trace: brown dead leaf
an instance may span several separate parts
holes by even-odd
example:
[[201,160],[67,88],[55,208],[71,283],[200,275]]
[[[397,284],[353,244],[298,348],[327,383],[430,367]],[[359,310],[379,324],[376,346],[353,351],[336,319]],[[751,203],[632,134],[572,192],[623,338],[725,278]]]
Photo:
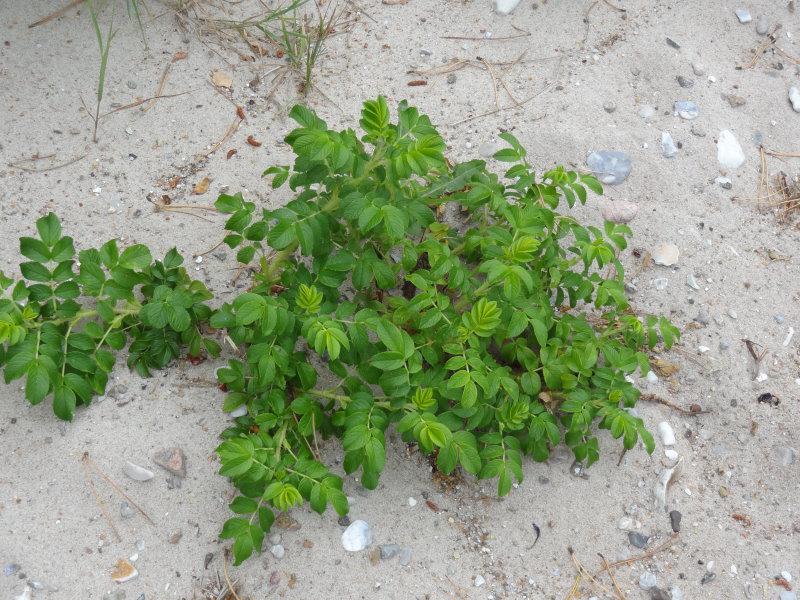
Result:
[[408,86],[414,87],[421,86],[426,86],[428,81],[424,80],[412,80],[407,83]]
[[314,547],[314,543],[310,540],[309,539],[305,539],[302,544],[303,548],[308,549],[310,549]]
[[246,140],[248,144],[254,147],[259,147],[263,144],[261,142],[256,140],[252,135],[249,135]]
[[215,86],[230,89],[232,85],[232,78],[227,74],[218,70],[214,70],[211,75],[211,81]]
[[196,195],[200,195],[204,194],[208,191],[210,182],[209,177],[205,177],[199,181],[193,187],[192,193]]
[[183,51],[179,51],[175,53],[174,54],[172,60],[173,63],[177,62],[177,61],[186,59],[188,57],[188,53]]
[[369,560],[372,566],[377,566],[380,561],[380,551],[378,547],[374,547],[369,551],[368,556]]
[[241,106],[237,106],[236,109],[236,113],[239,119],[244,120],[245,120],[246,116],[245,115],[244,110]]
[[138,573],[133,564],[126,559],[119,559],[117,562],[115,567],[111,574],[112,580],[118,583],[123,583],[137,577]]
[[652,368],[661,378],[667,378],[675,374],[679,371],[678,365],[662,359],[656,358],[651,361]]
[[745,527],[750,527],[752,524],[752,519],[748,515],[740,513],[735,513],[731,515],[735,521],[740,522]]
[[294,589],[297,583],[297,578],[296,576],[293,572],[289,577],[287,584],[287,585],[290,589]]
[[226,157],[227,161],[237,153],[237,150],[235,149],[231,149],[227,152]]

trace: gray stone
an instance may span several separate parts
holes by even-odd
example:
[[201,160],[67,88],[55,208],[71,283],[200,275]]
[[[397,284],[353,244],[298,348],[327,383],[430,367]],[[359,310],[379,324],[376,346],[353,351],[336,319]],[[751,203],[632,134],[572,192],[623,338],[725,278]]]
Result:
[[123,468],[125,474],[130,478],[136,481],[144,482],[153,479],[154,475],[151,471],[128,461]]
[[722,351],[728,350],[730,347],[730,343],[722,339],[719,343],[719,349]]
[[608,101],[603,104],[604,111],[610,114],[616,111],[616,104],[612,101]]
[[694,84],[694,80],[690,78],[686,77],[682,75],[678,75],[676,79],[681,88],[691,88]]
[[485,584],[485,579],[482,575],[478,574],[479,575],[476,575],[474,579],[474,583],[475,587],[480,587]]
[[401,549],[401,550],[398,556],[398,561],[401,566],[407,566],[410,564],[412,556],[412,552],[411,548],[405,547]]
[[693,73],[697,76],[701,76],[705,75],[706,71],[706,67],[704,64],[697,62],[693,63],[692,62],[692,67]]
[[388,560],[393,558],[399,554],[402,549],[400,545],[393,543],[388,544],[379,545],[380,557],[383,560]]
[[705,129],[699,124],[696,123],[691,126],[690,132],[694,135],[701,138],[706,137],[707,133]]
[[682,514],[676,510],[672,510],[669,514],[671,527],[674,533],[678,533],[681,529],[681,524]]
[[625,152],[609,150],[592,151],[587,158],[587,164],[589,168],[602,183],[609,184],[618,184],[622,182],[627,178],[631,171],[631,160],[629,155]]
[[756,30],[757,34],[762,35],[766,35],[769,29],[769,22],[768,18],[764,15],[760,15],[756,22]]
[[732,182],[730,178],[720,176],[715,178],[715,183],[719,184],[721,188],[728,190],[732,189]]
[[693,274],[689,273],[687,276],[687,280],[686,281],[688,286],[693,289],[696,290],[700,290],[700,286],[697,282]]
[[521,0],[495,0],[495,10],[498,14],[503,15],[508,15],[519,5]]
[[793,86],[789,88],[788,96],[794,111],[800,113],[800,90],[797,86]]
[[639,585],[643,590],[648,590],[656,586],[657,582],[655,574],[649,571],[644,571],[641,575],[639,579]]
[[352,522],[342,534],[342,544],[345,549],[350,552],[358,552],[363,550],[372,544],[372,532],[369,524],[362,520],[357,520]]
[[729,104],[733,108],[737,108],[746,104],[746,100],[744,97],[734,94],[722,94],[722,96]]
[[447,84],[451,85],[456,83],[457,79],[457,75],[454,73],[449,73],[446,80]]
[[674,104],[674,110],[682,119],[689,120],[693,120],[699,116],[699,109],[696,103],[692,101],[676,101]]
[[338,519],[338,524],[341,526],[346,527],[350,525],[351,521],[348,515],[344,515]]
[[284,546],[280,544],[277,544],[270,547],[270,553],[277,559],[282,559],[285,555],[285,550]]
[[172,447],[161,450],[154,455],[153,460],[157,465],[165,469],[176,476],[183,478],[186,476],[186,462],[184,453],[182,449],[178,447]]
[[647,121],[651,120],[655,117],[656,113],[655,109],[649,105],[643,105],[640,109],[638,115],[643,119]]
[[736,9],[735,13],[740,23],[744,24],[748,23],[752,21],[752,17],[748,9]]
[[778,458],[779,464],[782,466],[790,466],[796,462],[797,452],[794,448],[790,447],[780,447],[776,449],[776,454]]
[[120,502],[120,514],[123,519],[128,519],[133,517],[135,513],[133,508],[125,501]]
[[785,319],[786,318],[782,315],[778,314],[773,317],[776,323],[779,324],[783,324]]
[[724,130],[720,132],[717,144],[717,156],[720,166],[725,169],[732,170],[741,167],[745,160],[745,156],[740,144],[734,135],[730,130]]
[[173,545],[178,543],[182,537],[183,535],[182,530],[178,529],[171,533],[168,538],[168,542]]
[[716,575],[715,573],[709,571],[704,574],[700,581],[701,585],[705,585],[705,584],[709,583],[715,579]]
[[792,591],[782,590],[779,596],[779,600],[797,600],[797,596],[795,592]]
[[708,313],[704,310],[700,310],[693,320],[698,323],[704,325],[709,325],[710,319]]
[[633,531],[628,531],[628,539],[630,544],[638,548],[643,549],[648,545],[649,537],[641,533]]
[[666,43],[671,47],[676,49],[680,49],[681,46],[675,41],[668,37],[666,37]]
[[661,145],[662,155],[666,158],[671,158],[676,155],[678,150],[669,132],[663,131],[661,137]]
[[636,215],[639,209],[638,205],[625,201],[620,200],[614,201],[603,202],[600,207],[601,213],[604,219],[612,222],[622,224],[630,222]]
[[650,600],[671,600],[671,597],[669,593],[657,587],[650,588]]
[[3,566],[3,572],[4,576],[11,576],[18,572],[20,568],[19,564],[13,563],[9,563]]

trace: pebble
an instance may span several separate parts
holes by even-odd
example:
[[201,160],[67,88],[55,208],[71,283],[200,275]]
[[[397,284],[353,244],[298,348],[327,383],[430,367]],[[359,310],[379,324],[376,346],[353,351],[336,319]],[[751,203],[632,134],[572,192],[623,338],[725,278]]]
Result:
[[671,596],[671,600],[684,600],[684,595],[681,589],[676,586],[673,586],[670,590]]
[[681,46],[675,41],[668,37],[666,37],[666,43],[671,47],[676,49],[680,49]]
[[137,87],[137,83],[131,80],[130,80],[126,82],[127,87],[130,89],[136,89]]
[[120,502],[120,516],[124,519],[128,519],[133,517],[135,513],[132,507],[125,501]]
[[499,14],[504,15],[508,15],[519,5],[521,0],[495,0],[495,11]]
[[457,75],[454,73],[449,73],[446,80],[447,84],[451,85],[456,83],[457,79]]
[[794,111],[800,113],[800,90],[797,86],[793,86],[789,88],[788,96]]
[[729,104],[732,108],[736,108],[742,106],[746,104],[746,99],[741,96],[733,94],[723,94],[722,96]]
[[649,571],[644,571],[641,575],[639,579],[639,585],[643,590],[648,590],[656,586],[657,582],[655,575]]
[[790,447],[786,447],[782,448],[778,448],[776,452],[781,466],[789,466],[795,463],[797,454],[797,452],[794,448]]
[[779,600],[797,600],[797,598],[796,593],[792,591],[782,590],[779,596]]
[[681,88],[691,88],[694,84],[694,80],[688,77],[681,75],[677,75],[676,79]]
[[673,462],[675,462],[678,460],[679,456],[678,452],[673,449],[669,448],[664,451],[665,457],[669,460]]
[[706,572],[703,576],[700,581],[701,585],[703,585],[710,582],[715,579],[716,575],[715,573],[711,572]]
[[707,70],[705,65],[701,63],[697,62],[691,64],[693,73],[697,76],[701,76],[705,75]]
[[639,116],[647,121],[649,121],[655,117],[656,113],[655,108],[649,105],[643,105],[639,111]]
[[671,595],[667,592],[657,587],[650,588],[650,600],[672,600]]
[[666,158],[670,158],[674,157],[677,153],[677,148],[669,132],[663,131],[661,137],[661,143],[662,155]]
[[655,264],[663,266],[672,266],[677,263],[680,254],[680,250],[676,245],[668,243],[662,243],[653,250],[652,254],[652,258]]
[[674,110],[682,119],[689,120],[693,120],[699,116],[699,109],[696,103],[689,101],[676,101],[674,104]]
[[338,519],[338,524],[341,526],[346,527],[350,525],[351,521],[348,515],[344,515]]
[[147,481],[153,479],[154,473],[142,467],[128,461],[124,467],[124,473],[130,478],[137,481]]
[[586,473],[586,468],[584,464],[576,460],[572,464],[570,468],[570,472],[573,476],[584,479],[588,479],[588,473]]
[[372,532],[368,523],[362,520],[357,520],[352,522],[342,534],[342,544],[345,549],[350,552],[358,552],[363,550],[369,546],[372,542]]
[[645,535],[638,532],[630,531],[628,534],[628,539],[630,544],[638,548],[643,549],[648,545],[649,537]]
[[11,576],[18,572],[21,566],[15,563],[14,563],[10,563],[3,566],[3,572],[4,576]]
[[745,157],[742,149],[734,134],[729,130],[724,130],[720,132],[717,144],[717,156],[720,166],[726,169],[738,169],[745,161]]
[[603,108],[606,112],[610,114],[616,111],[616,104],[612,101],[608,101],[603,104]]
[[769,29],[769,22],[768,18],[764,15],[760,15],[756,22],[756,31],[758,35],[766,35]]
[[697,124],[693,124],[690,130],[692,134],[698,137],[706,137],[707,133],[706,131],[701,125]]
[[745,24],[751,22],[752,18],[749,10],[745,9],[736,9],[735,13],[738,19],[741,24]]
[[693,274],[689,273],[687,276],[687,286],[695,290],[700,290],[700,286],[697,282]]
[[658,424],[658,429],[662,442],[666,446],[672,446],[676,444],[676,440],[675,435],[673,429],[669,423],[665,421],[663,421]]
[[282,559],[285,555],[285,550],[284,546],[280,544],[277,544],[270,547],[270,553],[277,559]]
[[661,291],[665,290],[668,287],[669,281],[667,278],[657,278],[651,281],[656,290]]
[[726,177],[719,176],[715,178],[715,183],[719,184],[721,188],[728,190],[732,189],[732,183],[731,179]]
[[633,517],[627,516],[622,516],[618,522],[618,529],[625,531],[632,530],[636,528],[636,523]]
[[783,324],[785,319],[786,318],[782,315],[778,314],[773,317],[776,323],[779,324]]
[[171,533],[169,537],[168,538],[168,542],[171,544],[176,544],[179,542],[183,535],[182,530],[178,529]]
[[417,505],[417,501],[415,498],[411,497],[409,497],[407,501],[407,503],[409,507],[413,507]]
[[399,554],[402,548],[397,544],[392,543],[388,544],[384,544],[379,546],[379,555],[382,560],[388,560],[393,558]]
[[412,552],[411,548],[405,547],[401,549],[401,550],[398,556],[398,561],[401,566],[406,566],[410,564],[412,556]]
[[624,224],[630,222],[637,214],[639,209],[638,205],[631,202],[623,201],[609,201],[601,203],[601,214],[605,220],[620,224]]
[[485,578],[481,575],[479,574],[475,576],[474,581],[474,586],[476,587],[480,587],[484,585],[485,583]]
[[631,171],[631,160],[629,155],[621,151],[605,150],[591,152],[586,161],[589,168],[602,183],[607,184],[618,184],[622,182],[627,178]]
[[653,384],[658,382],[658,377],[655,372],[651,370],[652,371],[648,371],[647,375],[645,377],[646,381],[649,383]]
[[171,473],[183,479],[186,475],[186,462],[184,453],[182,449],[178,447],[166,448],[156,453],[153,458],[154,462]]

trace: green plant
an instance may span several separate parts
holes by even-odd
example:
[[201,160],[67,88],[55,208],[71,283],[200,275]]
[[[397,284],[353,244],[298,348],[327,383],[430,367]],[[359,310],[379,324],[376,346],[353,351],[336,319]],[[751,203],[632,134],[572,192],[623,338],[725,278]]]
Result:
[[[269,167],[273,188],[287,183],[296,197],[280,209],[261,211],[238,195],[219,197],[216,208],[229,215],[226,241],[241,262],[261,265],[252,290],[216,311],[210,324],[225,329],[242,354],[217,373],[227,390],[226,411],[244,405],[249,412],[226,431],[219,452],[222,470],[242,492],[230,507],[240,515],[227,522],[222,537],[234,539],[233,553],[237,564],[258,548],[273,518],[270,506],[285,511],[305,500],[319,513],[330,503],[341,514],[348,510],[340,479],[321,464],[317,438],[334,435],[342,439],[345,473],[360,471],[363,486],[374,489],[385,464],[385,433],[390,424],[434,459],[445,474],[459,467],[481,478],[498,478],[498,494],[507,495],[514,479],[522,480],[522,454],[546,461],[552,447],[563,440],[579,460],[591,465],[600,456],[596,427],[607,430],[629,450],[640,438],[650,453],[654,444],[641,419],[628,412],[640,395],[624,375],[650,367],[644,350],[662,340],[668,348],[679,333],[666,319],[647,316],[643,321],[629,310],[618,252],[625,248],[629,227],[608,222],[601,230],[558,212],[559,203],[586,202],[587,189],[602,193],[594,177],[556,168],[537,176],[517,139],[507,132],[501,136],[510,146],[494,156],[511,164],[503,180],[476,160],[450,167],[443,154],[445,144],[427,118],[403,102],[393,123],[383,97],[365,103],[360,123],[366,135],[332,130],[309,109],[296,105],[290,116],[300,125],[285,138],[296,154],[295,165]],[[438,220],[436,209],[447,201],[457,204],[462,218],[450,223]],[[335,378],[327,387],[317,383],[320,368]]]
[[[96,97],[96,103],[94,115],[84,103],[84,107],[87,112],[92,118],[94,124],[93,131],[93,141],[97,143],[97,133],[100,117],[100,108],[104,94],[106,72],[110,48],[117,31],[113,29],[113,12],[110,19],[107,33],[104,39],[99,23],[97,13],[94,7],[92,0],[85,0],[92,23],[96,38],[100,55],[100,59]],[[138,7],[135,2],[133,7],[137,7],[135,15],[139,18]]]
[[[428,118],[402,101],[393,123],[384,97],[363,104],[361,138],[353,130],[335,131],[309,109],[297,105],[289,114],[300,125],[285,138],[296,154],[294,165],[267,168],[273,187],[288,185],[295,197],[281,209],[260,211],[240,195],[220,195],[215,206],[228,215],[225,241],[241,263],[256,267],[251,289],[211,313],[206,287],[188,278],[174,250],[155,263],[144,245],[118,252],[114,242],[80,253],[80,273],[73,274],[73,245],[52,214],[38,221],[39,239],[22,238],[21,251],[30,261],[19,266],[28,283],[1,277],[6,296],[0,302],[0,360],[7,382],[27,375],[26,396],[38,403],[52,390],[57,415],[71,419],[75,404],[103,391],[116,351],[130,339],[128,364],[144,375],[165,365],[186,346],[190,355],[217,354],[220,346],[202,334],[204,326],[218,330],[237,351],[216,374],[225,393],[224,410],[246,409],[221,436],[220,470],[239,490],[221,536],[232,541],[236,564],[259,550],[275,516],[305,502],[322,514],[330,504],[340,515],[349,512],[342,479],[323,464],[319,440],[333,436],[342,440],[345,473],[359,473],[364,487],[375,489],[386,462],[386,431],[393,423],[404,439],[434,457],[438,469],[449,474],[458,467],[480,478],[496,478],[500,496],[522,479],[522,455],[544,462],[555,445],[565,441],[578,460],[590,465],[599,458],[598,429],[606,429],[629,450],[640,440],[650,453],[654,442],[641,420],[629,412],[640,395],[625,375],[650,369],[646,351],[660,343],[670,348],[679,331],[664,318],[636,315],[627,304],[619,255],[631,231],[625,225],[584,226],[559,206],[585,202],[589,191],[602,193],[595,178],[558,167],[537,175],[518,140],[507,132],[501,136],[509,145],[494,157],[511,165],[501,178],[478,159],[453,166],[444,157],[445,144]],[[459,208],[454,220],[442,220],[439,209],[448,202]],[[77,303],[79,295],[92,300],[93,309]]]
[[149,376],[150,370],[163,368],[186,347],[190,355],[199,355],[202,349],[213,355],[218,355],[219,345],[212,339],[202,336],[199,325],[208,320],[212,310],[203,303],[213,297],[201,282],[190,280],[182,265],[183,259],[173,248],[162,261],[154,261],[144,245],[133,245],[120,252],[115,241],[111,240],[98,249],[83,250],[78,255],[80,265],[76,274],[75,251],[72,238],[61,234],[61,226],[56,216],[51,213],[37,221],[38,238],[24,237],[20,239],[20,253],[30,260],[19,265],[23,278],[15,282],[0,271],[0,361],[6,383],[26,377],[25,396],[31,404],[38,404],[49,395],[53,395],[53,410],[60,419],[72,420],[77,405],[88,404],[94,395],[104,393],[109,373],[116,362],[115,353],[128,345],[128,365],[143,376]]

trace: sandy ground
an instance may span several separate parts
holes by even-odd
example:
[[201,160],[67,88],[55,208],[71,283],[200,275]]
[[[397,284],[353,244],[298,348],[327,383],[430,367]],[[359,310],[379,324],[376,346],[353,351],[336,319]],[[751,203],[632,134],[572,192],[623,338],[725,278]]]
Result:
[[[663,357],[680,367],[671,379],[642,383],[643,389],[685,407],[696,403],[711,413],[689,418],[661,404],[641,402],[638,410],[652,430],[665,419],[676,431],[684,471],[669,493],[669,507],[683,514],[680,537],[670,548],[615,571],[624,598],[650,598],[638,580],[649,569],[668,598],[779,598],[781,571],[800,578],[800,427],[798,337],[783,345],[789,327],[800,329],[798,230],[756,210],[752,201],[758,178],[758,139],[769,149],[800,152],[800,117],[787,102],[787,88],[800,82],[797,62],[770,50],[753,69],[738,69],[765,38],[755,33],[758,14],[783,25],[776,45],[795,58],[800,55],[800,13],[790,13],[784,1],[749,1],[753,23],[739,24],[730,1],[625,1],[625,15],[597,2],[584,24],[588,1],[523,2],[510,16],[496,16],[486,0],[412,0],[400,6],[361,0],[363,11],[349,33],[333,37],[323,60],[309,104],[334,125],[356,127],[360,102],[378,93],[415,103],[440,125],[453,159],[472,158],[503,129],[512,129],[541,168],[560,163],[581,165],[591,149],[623,149],[633,157],[633,172],[623,184],[607,188],[607,197],[639,204],[633,247],[650,250],[663,241],[677,244],[682,253],[676,267],[643,267],[630,250],[625,257],[637,310],[666,313],[685,330],[682,346]],[[0,268],[17,274],[17,237],[31,233],[36,217],[55,210],[80,248],[111,238],[148,244],[161,254],[174,245],[187,256],[206,251],[220,239],[222,218],[156,213],[146,196],[169,193],[173,201],[208,205],[225,186],[269,207],[285,202],[259,179],[264,167],[286,161],[287,108],[299,97],[288,81],[268,101],[271,58],[248,63],[195,32],[184,32],[155,1],[146,24],[147,50],[120,2],[116,16],[120,29],[111,52],[104,110],[152,95],[174,52],[189,53],[172,67],[163,93],[184,95],[159,100],[149,111],[122,110],[102,120],[97,145],[79,98],[92,102],[98,55],[87,13],[75,11],[31,30],[27,25],[63,3],[8,0],[0,10]],[[0,599],[15,598],[36,581],[35,599],[201,599],[201,588],[222,573],[224,545],[217,538],[231,493],[212,453],[225,422],[220,393],[211,385],[215,364],[180,363],[146,381],[118,367],[112,392],[66,425],[55,420],[48,406],[28,407],[18,386],[4,386],[0,406],[0,566]],[[617,464],[619,447],[603,436],[604,453],[585,479],[572,475],[569,453],[559,451],[547,465],[525,463],[525,481],[504,501],[495,500],[492,486],[467,479],[445,488],[432,478],[427,462],[395,439],[378,491],[366,492],[350,477],[344,485],[353,499],[351,516],[371,523],[376,544],[393,542],[413,548],[410,566],[344,552],[335,515],[295,511],[299,529],[277,530],[287,553],[279,561],[268,552],[231,571],[243,598],[565,598],[577,573],[567,548],[592,572],[601,567],[599,553],[611,561],[640,555],[618,523],[627,515],[655,549],[672,535],[669,516],[653,508],[652,488],[666,460],[661,443],[651,457],[638,447]],[[453,58],[511,61],[526,53],[503,77],[518,101],[539,94],[521,107],[455,124],[496,108],[491,77],[477,67],[424,78],[406,71],[439,66]],[[85,451],[151,518],[121,518],[119,498],[103,479],[93,479],[122,537],[116,540],[87,484],[80,460]],[[222,251],[191,267],[223,301],[233,295],[234,256]],[[220,139],[234,118],[234,105],[207,83],[215,68],[233,76],[232,100],[246,108],[247,120],[198,170],[194,158]],[[719,187],[715,140],[722,129],[731,129],[743,147],[747,162],[732,174],[732,190]],[[156,450],[179,445],[187,455],[188,475],[179,487],[151,460]],[[109,578],[116,560],[135,555],[140,576],[119,586]],[[769,379],[756,383],[743,337],[770,350],[762,366]],[[80,159],[64,168],[34,173],[8,165],[31,155],[55,155],[51,162],[24,163],[35,168]],[[126,459],[156,470],[156,479],[141,484],[124,477]],[[671,114],[673,101],[697,101],[701,116],[691,123]],[[576,597],[616,598],[606,575],[596,590],[585,584]],[[681,148],[673,159],[660,156],[661,131],[669,131]],[[772,159],[770,169],[796,174],[800,161]],[[598,198],[579,211],[588,221],[601,222]],[[191,186],[206,176],[212,180],[206,195],[190,195]],[[156,182],[184,175],[178,188],[165,193]],[[767,391],[781,398],[777,408],[755,400]],[[342,459],[338,444],[324,448],[330,462]],[[651,123],[638,115],[645,104],[657,109]],[[722,94],[740,95],[746,104],[733,108]],[[679,87],[678,74],[695,80],[692,88]],[[692,62],[705,64],[705,75],[694,75]],[[244,141],[249,134],[264,143],[256,149]],[[427,86],[407,87],[411,79],[428,79]],[[668,278],[667,289],[655,289],[656,278]],[[519,34],[512,24],[533,35],[501,40]],[[446,34],[479,39],[448,41]],[[701,289],[685,284],[692,274]],[[498,102],[511,106],[503,89]]]

